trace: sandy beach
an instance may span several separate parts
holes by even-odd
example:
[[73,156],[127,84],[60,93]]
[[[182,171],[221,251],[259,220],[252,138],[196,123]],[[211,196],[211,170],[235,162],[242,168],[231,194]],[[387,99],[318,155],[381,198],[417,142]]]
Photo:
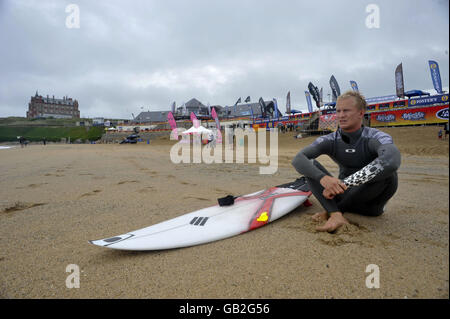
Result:
[[[294,132],[279,135],[278,171],[271,175],[259,175],[260,163],[196,164],[173,164],[170,160],[170,150],[174,142],[167,137],[136,145],[100,144],[78,145],[63,144],[31,145],[0,150],[0,298],[340,298],[449,298],[449,142],[437,138],[438,127],[401,127],[380,129],[392,135],[402,154],[398,191],[388,204],[384,215],[373,218],[346,213],[351,224],[332,234],[314,231],[318,223],[311,220],[311,215],[322,210],[316,199],[311,197],[312,206],[299,208],[280,219],[263,227],[239,236],[194,247],[152,252],[129,252],[112,250],[91,245],[88,240],[104,238],[139,229],[189,212],[216,204],[219,197],[251,193],[272,186],[289,182],[300,176],[289,163],[299,150],[314,141],[315,137],[293,139]],[[66,266],[77,264],[81,271],[80,288],[67,289],[66,284]],[[380,271],[380,288],[372,289],[366,288],[366,266],[376,264]],[[337,173],[337,166],[326,156],[318,159],[333,173]]]

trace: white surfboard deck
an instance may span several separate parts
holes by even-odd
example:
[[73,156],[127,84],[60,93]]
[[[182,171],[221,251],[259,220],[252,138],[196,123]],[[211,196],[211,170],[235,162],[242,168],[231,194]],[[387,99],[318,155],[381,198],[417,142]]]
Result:
[[120,235],[98,240],[88,241],[92,244],[113,249],[126,250],[162,250],[197,245],[223,239],[244,233],[253,229],[258,228],[283,216],[290,212],[306,201],[311,194],[302,178],[292,183],[278,186],[236,198],[231,206],[214,206],[198,210],[148,227]]

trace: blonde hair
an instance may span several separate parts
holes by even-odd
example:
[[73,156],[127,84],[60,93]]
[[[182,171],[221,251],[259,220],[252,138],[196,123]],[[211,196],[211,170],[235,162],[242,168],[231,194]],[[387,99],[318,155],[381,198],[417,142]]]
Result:
[[350,90],[342,94],[337,98],[337,100],[341,99],[352,98],[355,100],[357,108],[361,110],[366,111],[367,107],[367,103],[364,96],[358,92],[357,92]]

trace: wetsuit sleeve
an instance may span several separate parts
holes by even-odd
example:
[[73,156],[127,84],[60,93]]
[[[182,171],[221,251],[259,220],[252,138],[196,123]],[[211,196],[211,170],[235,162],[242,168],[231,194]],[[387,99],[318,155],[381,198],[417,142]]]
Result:
[[358,186],[372,180],[375,181],[381,180],[392,174],[394,172],[399,168],[401,161],[401,156],[397,147],[392,143],[382,144],[377,140],[369,140],[369,147],[371,149],[376,150],[378,157],[360,170],[344,179],[344,183],[348,186]]
[[326,175],[325,173],[315,166],[311,160],[314,159],[323,154],[329,154],[329,150],[331,146],[331,141],[322,141],[319,140],[301,150],[294,158],[292,161],[292,164],[297,171],[301,174],[307,177],[320,181],[321,178]]

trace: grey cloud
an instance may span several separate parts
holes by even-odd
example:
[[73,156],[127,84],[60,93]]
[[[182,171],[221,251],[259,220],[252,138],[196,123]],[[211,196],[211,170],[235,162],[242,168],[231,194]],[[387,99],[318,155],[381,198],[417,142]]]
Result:
[[[448,86],[448,1],[376,1],[372,2],[352,1],[254,1],[209,1],[203,0],[179,1],[2,1],[0,7],[0,41],[8,44],[2,47],[0,63],[0,116],[25,115],[29,97],[38,89],[40,93],[58,96],[68,95],[79,99],[82,116],[130,117],[132,112],[136,115],[142,107],[152,110],[168,109],[173,100],[179,105],[194,96],[204,103],[219,104],[233,104],[240,96],[244,98],[249,94],[255,102],[261,96],[267,99],[278,98],[279,106],[284,105],[287,91],[291,91],[293,107],[306,109],[305,91],[309,81],[324,89],[325,98],[330,89],[328,83],[331,73],[335,75],[343,91],[350,88],[349,80],[355,80],[367,97],[394,94],[394,69],[398,63],[403,62],[406,89],[425,89],[432,88],[427,62],[430,58],[439,62],[443,86]],[[80,9],[80,29],[67,29],[64,23],[68,15],[64,10],[69,3],[76,3]],[[380,29],[368,29],[365,25],[366,7],[371,2],[380,7]]]

